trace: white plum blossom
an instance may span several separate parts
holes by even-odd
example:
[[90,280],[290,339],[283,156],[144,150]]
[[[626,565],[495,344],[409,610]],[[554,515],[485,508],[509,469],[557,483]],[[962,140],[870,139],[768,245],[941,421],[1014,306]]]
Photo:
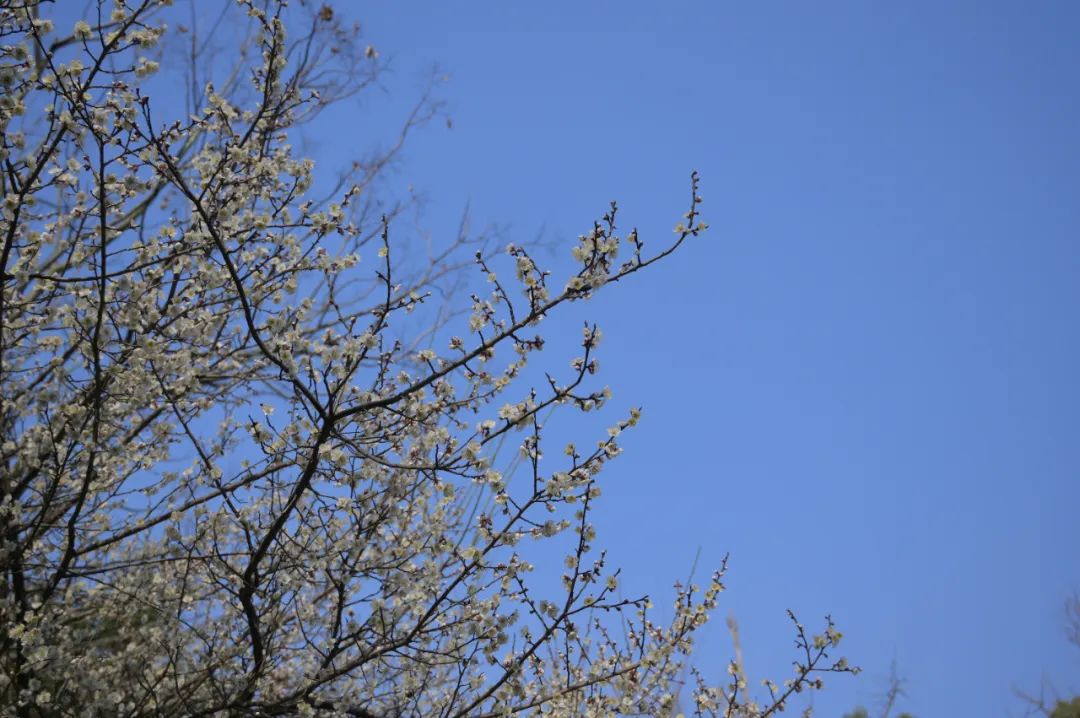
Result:
[[[637,408],[608,431],[545,453],[545,426],[566,411],[600,410],[612,392],[594,383],[601,332],[586,323],[577,360],[552,362],[535,387],[528,385],[546,317],[599,291],[611,292],[703,231],[696,173],[680,234],[649,254],[635,231],[617,235],[615,205],[576,243],[570,276],[555,276],[516,244],[498,254],[490,237],[462,236],[427,263],[380,179],[397,148],[366,155],[350,135],[334,138],[353,160],[339,176],[299,154],[306,128],[329,105],[381,84],[384,61],[329,4],[246,0],[224,5],[219,36],[189,22],[202,0],[182,9],[162,0],[103,0],[71,26],[80,4],[25,0],[0,5],[0,535],[0,714],[16,716],[525,716],[671,715],[694,637],[716,605],[723,570],[707,586],[677,586],[672,610],[659,614],[626,576],[606,567],[591,520],[605,470],[641,415]],[[811,639],[796,622],[800,651],[795,677],[756,700],[747,697],[741,666],[732,685],[687,687],[702,715],[761,716],[775,712],[794,692],[819,685],[821,671],[850,672],[847,662],[828,657],[841,638],[831,623]],[[533,571],[539,541],[566,556],[553,583],[539,580]],[[425,96],[400,134],[436,116],[437,102]],[[438,302],[472,279],[482,290],[466,305]]]
[[73,31],[73,36],[80,40],[88,40],[92,35],[92,29],[89,23],[81,19],[75,23]]

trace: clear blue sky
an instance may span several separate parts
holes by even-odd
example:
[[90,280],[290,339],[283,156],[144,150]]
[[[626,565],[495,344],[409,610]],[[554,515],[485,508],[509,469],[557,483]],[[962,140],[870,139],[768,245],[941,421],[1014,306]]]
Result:
[[[907,707],[921,717],[1022,715],[1012,687],[1037,690],[1042,676],[1080,693],[1080,654],[1063,639],[1063,600],[1080,586],[1080,62],[1080,4],[1062,2],[730,3],[702,2],[367,3],[354,9],[370,40],[396,68],[387,107],[401,107],[434,61],[453,78],[444,91],[455,124],[419,133],[399,172],[432,198],[423,222],[438,238],[451,236],[466,200],[476,220],[505,223],[510,239],[562,242],[555,265],[612,199],[619,199],[626,221],[662,242],[685,209],[690,169],[700,170],[709,235],[634,282],[584,307],[605,329],[601,370],[620,407],[643,404],[646,415],[610,474],[597,528],[632,590],[667,598],[699,547],[704,568],[731,552],[730,590],[718,613],[740,621],[751,677],[786,675],[790,636],[782,610],[793,607],[808,624],[830,611],[847,634],[845,653],[867,670],[858,679],[834,679],[816,702],[821,716],[834,716],[879,694],[893,657],[909,680]],[[700,646],[700,663],[718,676],[728,648],[722,619]],[[339,137],[366,138],[365,126],[340,113],[314,154],[328,160]],[[554,351],[547,360],[561,369],[569,355]]]

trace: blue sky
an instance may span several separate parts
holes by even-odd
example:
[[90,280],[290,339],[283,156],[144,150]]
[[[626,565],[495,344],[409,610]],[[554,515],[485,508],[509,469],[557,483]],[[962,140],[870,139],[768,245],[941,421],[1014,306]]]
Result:
[[[394,2],[354,8],[366,34],[394,67],[385,107],[400,110],[435,62],[453,78],[444,88],[454,129],[435,126],[415,136],[397,173],[431,197],[422,220],[436,238],[451,237],[466,201],[476,222],[500,222],[519,244],[541,236],[558,248],[549,262],[566,267],[570,243],[617,198],[625,221],[659,245],[685,210],[690,169],[700,170],[709,234],[652,271],[580,308],[603,326],[602,374],[620,408],[642,404],[645,416],[610,473],[597,519],[600,535],[630,590],[666,597],[700,550],[703,569],[731,553],[730,589],[717,615],[739,620],[751,677],[784,677],[791,654],[784,608],[793,608],[809,624],[830,611],[847,635],[843,651],[866,672],[856,679],[834,678],[816,701],[819,715],[832,716],[877,698],[893,658],[909,682],[905,707],[920,716],[1019,716],[1024,712],[1012,689],[1037,690],[1042,679],[1080,693],[1080,653],[1064,641],[1063,601],[1080,586],[1080,381],[1080,141],[1080,5],[1063,2],[1018,3]],[[367,136],[346,111],[312,144],[315,158],[331,162],[338,138]],[[729,648],[719,619],[698,648],[702,667],[719,678]],[[564,368],[557,344],[545,361]]]

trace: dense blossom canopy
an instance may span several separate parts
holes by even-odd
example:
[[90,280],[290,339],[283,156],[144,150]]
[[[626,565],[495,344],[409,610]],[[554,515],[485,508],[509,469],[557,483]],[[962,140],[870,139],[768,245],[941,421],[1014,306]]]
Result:
[[[356,163],[340,177],[316,176],[314,162],[297,154],[289,140],[324,107],[371,85],[380,70],[380,56],[329,6],[250,0],[227,4],[215,24],[236,32],[207,73],[208,44],[169,2],[99,0],[84,19],[66,16],[73,4],[14,0],[0,8],[0,196],[0,271],[0,713],[20,715],[345,715],[362,717],[645,714],[764,715],[779,709],[791,693],[819,685],[819,672],[851,670],[826,655],[841,635],[831,625],[818,637],[796,624],[799,653],[793,677],[752,700],[739,659],[726,686],[687,683],[683,659],[722,589],[720,572],[698,586],[677,586],[673,611],[622,596],[588,521],[602,468],[619,454],[621,434],[639,420],[636,409],[597,440],[546,451],[541,418],[556,405],[588,412],[606,403],[608,390],[592,385],[600,330],[588,323],[571,366],[530,389],[519,379],[543,341],[536,329],[549,314],[649,267],[704,232],[695,175],[688,209],[669,243],[651,253],[635,232],[619,233],[614,205],[571,249],[577,269],[558,280],[519,245],[498,252],[464,235],[443,252],[421,255],[395,237],[396,205],[378,196],[376,180],[401,143]],[[485,294],[474,295],[469,316],[429,311],[447,278],[464,274],[461,251],[474,255]],[[535,581],[530,559],[541,542],[566,556],[561,586]],[[517,444],[520,460],[513,477],[494,469],[498,447]],[[405,122],[400,139],[435,110],[425,99]]]

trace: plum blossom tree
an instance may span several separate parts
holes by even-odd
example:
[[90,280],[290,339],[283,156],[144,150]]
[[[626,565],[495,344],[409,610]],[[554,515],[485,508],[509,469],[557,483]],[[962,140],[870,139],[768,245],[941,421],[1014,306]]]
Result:
[[[636,232],[620,233],[615,205],[572,247],[576,270],[558,280],[519,245],[498,254],[465,233],[438,253],[418,253],[394,231],[401,204],[381,196],[377,180],[410,128],[435,116],[437,104],[423,98],[390,147],[355,162],[339,176],[323,176],[290,145],[322,109],[375,83],[382,60],[330,6],[267,0],[222,3],[211,33],[196,28],[207,3],[183,11],[162,0],[96,0],[85,18],[68,17],[73,4],[10,0],[0,5],[0,283],[0,704],[6,716],[453,716],[670,714],[679,699],[683,662],[723,587],[720,570],[700,587],[680,585],[662,621],[647,598],[625,598],[596,544],[589,514],[599,496],[600,474],[639,415],[635,409],[589,447],[569,445],[547,460],[542,418],[556,406],[588,412],[604,405],[609,393],[591,385],[600,330],[587,323],[569,371],[523,388],[525,365],[545,343],[537,328],[554,311],[621,283],[692,242],[705,230],[695,174],[686,213],[671,241],[650,252]],[[765,716],[782,709],[793,693],[820,686],[820,673],[852,670],[828,654],[841,637],[830,621],[819,637],[797,625],[799,655],[793,676],[755,700],[739,661],[727,686],[688,685],[694,715]],[[462,252],[471,255],[490,288],[474,296],[467,319],[445,311],[445,282],[463,276]],[[545,545],[565,556],[561,584],[537,582],[531,561]],[[520,469],[513,478],[493,468],[497,446],[518,443]],[[228,42],[209,42],[223,27],[233,34]]]

